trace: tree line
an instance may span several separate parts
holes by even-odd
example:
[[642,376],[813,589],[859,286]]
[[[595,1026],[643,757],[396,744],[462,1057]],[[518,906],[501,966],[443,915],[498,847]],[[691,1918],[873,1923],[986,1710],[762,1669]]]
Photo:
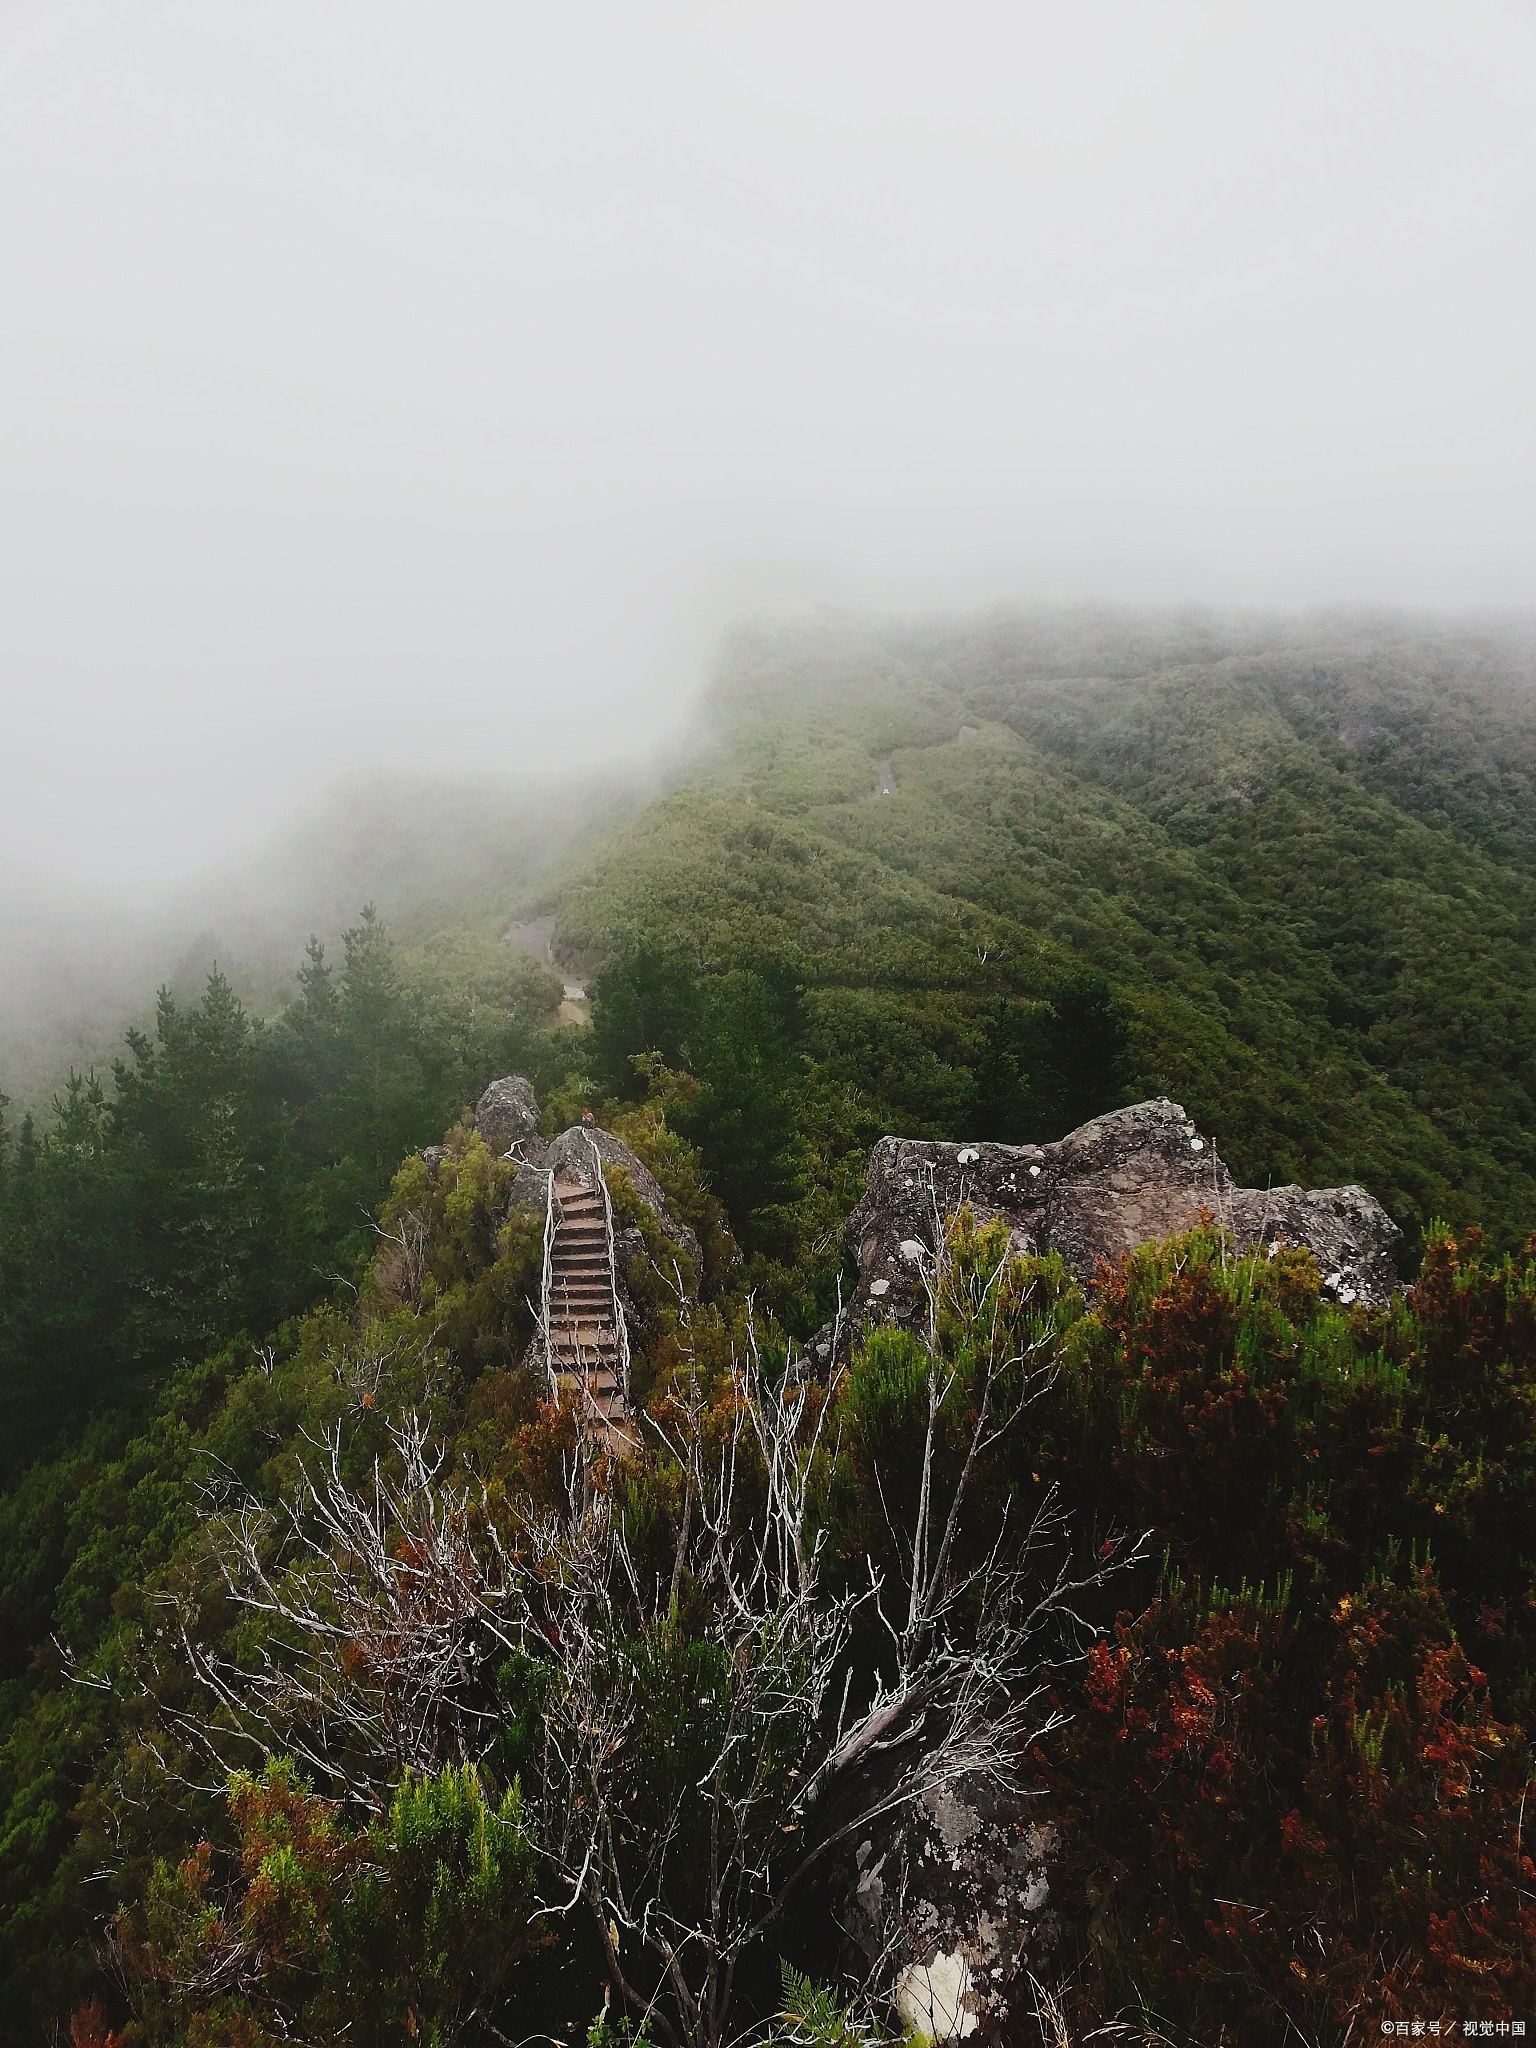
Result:
[[12,1476],[63,1434],[107,1415],[136,1416],[175,1365],[206,1356],[240,1332],[268,1332],[352,1275],[372,1244],[372,1217],[404,1150],[436,1137],[488,1075],[513,1068],[558,1069],[563,1037],[548,1027],[559,984],[532,962],[487,944],[463,942],[427,972],[406,973],[371,906],[345,935],[338,966],[315,939],[298,974],[298,997],[271,1023],[250,1016],[216,969],[195,1004],[161,991],[152,1030],[132,1030],[110,1076],[72,1074],[43,1129],[30,1114],[9,1130],[0,1113],[0,1469]]

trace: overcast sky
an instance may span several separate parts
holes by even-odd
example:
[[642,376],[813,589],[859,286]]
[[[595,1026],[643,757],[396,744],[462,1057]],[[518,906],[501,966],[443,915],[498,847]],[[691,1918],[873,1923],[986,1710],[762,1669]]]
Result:
[[803,600],[887,606],[1087,595],[1278,603],[1357,598],[1447,606],[1536,604],[1536,9],[1529,0],[1140,0],[621,4],[0,0],[0,854],[113,886],[164,882],[252,838],[340,774],[377,766],[482,772],[613,755],[677,714],[721,622],[741,607]]

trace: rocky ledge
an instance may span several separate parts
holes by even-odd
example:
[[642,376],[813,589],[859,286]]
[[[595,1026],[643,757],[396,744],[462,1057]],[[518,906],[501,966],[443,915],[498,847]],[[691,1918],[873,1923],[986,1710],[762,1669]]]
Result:
[[850,1219],[847,1236],[857,1255],[858,1279],[849,1322],[907,1320],[923,1303],[922,1268],[947,1217],[968,1205],[980,1222],[1003,1221],[1018,1254],[1057,1252],[1082,1282],[1092,1286],[1104,1262],[1113,1263],[1138,1246],[1191,1227],[1207,1212],[1240,1251],[1263,1251],[1282,1244],[1309,1248],[1319,1265],[1326,1294],[1342,1303],[1383,1303],[1399,1284],[1393,1255],[1401,1233],[1374,1198],[1360,1185],[1310,1191],[1292,1185],[1265,1190],[1238,1188],[1214,1148],[1178,1103],[1162,1097],[1097,1117],[1055,1143],[1039,1146],[945,1143],[887,1136],[872,1151],[864,1196]]

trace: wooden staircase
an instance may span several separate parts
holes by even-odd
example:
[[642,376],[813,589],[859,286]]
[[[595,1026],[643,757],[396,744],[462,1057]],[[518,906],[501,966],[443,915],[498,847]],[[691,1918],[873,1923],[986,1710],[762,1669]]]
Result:
[[550,1250],[547,1332],[549,1367],[562,1401],[574,1397],[584,1418],[607,1434],[633,1440],[625,1395],[626,1344],[614,1288],[611,1225],[604,1189],[587,1187],[573,1179],[556,1179],[553,1189],[554,1227]]

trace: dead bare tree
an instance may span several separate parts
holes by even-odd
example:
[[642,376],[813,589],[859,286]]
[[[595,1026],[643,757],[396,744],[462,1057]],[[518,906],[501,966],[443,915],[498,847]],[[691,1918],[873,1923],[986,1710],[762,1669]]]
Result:
[[[755,1358],[745,1373],[734,1435],[714,1468],[699,1454],[702,1403],[696,1393],[664,1443],[685,1476],[674,1568],[645,1583],[623,1522],[610,1508],[589,1522],[590,1542],[577,1555],[553,1649],[557,1681],[546,1704],[544,1796],[548,1851],[567,1888],[561,1909],[589,1908],[615,1994],[670,2042],[722,2040],[741,1959],[776,1916],[788,1855],[806,1861],[805,1825],[825,1777],[827,1711],[844,1668],[853,1615],[870,1590],[827,1597],[819,1582],[816,1541],[808,1538],[809,1451],[800,1443],[809,1390],[803,1386],[783,1401],[765,1394]],[[766,1506],[756,1516],[739,1514],[739,1466],[750,1432],[766,1476]],[[807,1430],[812,1450],[825,1418]]]
[[[1041,1674],[1066,1635],[1074,1646],[1092,1634],[1083,1596],[1142,1552],[1121,1543],[1074,1573],[1063,1515],[1050,1497],[1018,1533],[1000,1530],[978,1564],[958,1564],[964,1506],[979,1464],[1047,1384],[1050,1362],[1010,1348],[999,1273],[972,1285],[969,1309],[990,1339],[969,1381],[941,1353],[938,1310],[947,1276],[943,1242],[930,1270],[927,1412],[916,1513],[910,1528],[891,1527],[904,1567],[899,1584],[873,1569],[857,1590],[829,1591],[814,1510],[817,1465],[837,1424],[843,1367],[825,1389],[801,1378],[770,1385],[753,1342],[738,1372],[734,1434],[713,1466],[700,1455],[702,1410],[697,1391],[663,1441],[685,1483],[671,1580],[643,1587],[621,1519],[596,1528],[568,1587],[569,1603],[553,1644],[558,1679],[547,1707],[545,1789],[549,1855],[568,1886],[562,1909],[589,1908],[615,1995],[676,2048],[726,2041],[738,1970],[805,1878],[847,1837],[954,1779],[1007,1776],[1023,1749],[1058,1725]],[[700,1693],[677,1722],[668,1666],[681,1636],[680,1599],[686,1585],[699,1618],[687,1640]],[[944,1493],[935,1481],[940,1434],[953,1423],[963,1393],[971,1417],[957,1476]],[[860,1673],[851,1653],[856,1619],[871,1610],[890,1646],[887,1669]],[[751,1452],[761,1490],[749,1507],[741,1480]]]
[[539,1537],[554,1535],[531,1517],[524,1527],[525,1551],[514,1559],[480,1492],[443,1480],[444,1453],[431,1445],[423,1418],[412,1414],[390,1428],[394,1474],[376,1459],[369,1486],[358,1488],[345,1476],[340,1426],[318,1443],[315,1466],[303,1466],[294,1496],[276,1511],[245,1494],[209,1519],[214,1555],[228,1597],[251,1618],[255,1650],[242,1658],[201,1642],[193,1611],[178,1609],[180,1639],[189,1665],[222,1710],[216,1716],[183,1716],[182,1729],[222,1760],[239,1739],[262,1751],[286,1750],[332,1790],[378,1808],[405,1771],[431,1771],[482,1756],[495,1717],[485,1681],[488,1664],[526,1639],[529,1586],[539,1570]]
[[[394,1426],[391,1455],[360,1488],[345,1474],[341,1433],[332,1432],[280,1511],[242,1495],[213,1515],[214,1553],[226,1593],[251,1621],[245,1652],[211,1650],[184,1616],[183,1651],[217,1707],[192,1732],[222,1758],[232,1738],[289,1753],[328,1788],[377,1808],[402,1774],[483,1758],[500,1719],[489,1674],[513,1650],[542,1667],[540,1765],[524,1791],[549,1872],[544,1912],[589,1917],[615,1999],[674,2048],[719,2048],[729,2037],[741,1966],[805,1881],[855,1832],[957,1779],[1009,1776],[1022,1750],[1057,1724],[1042,1673],[1092,1633],[1084,1598],[1142,1550],[1122,1543],[1075,1570],[1065,1520],[1051,1496],[1017,1529],[1003,1524],[979,1545],[968,1512],[979,1471],[1050,1380],[1049,1342],[1025,1334],[1005,1259],[990,1273],[960,1270],[941,1228],[927,1263],[926,1406],[911,1510],[886,1513],[889,1560],[852,1584],[836,1582],[818,1509],[823,1473],[840,1452],[849,1366],[835,1362],[823,1384],[797,1369],[771,1378],[752,1336],[737,1367],[724,1442],[695,1383],[646,1453],[677,1491],[676,1536],[669,1569],[642,1560],[619,1490],[603,1483],[593,1444],[579,1439],[563,1515],[501,1502],[450,1478],[419,1417]],[[873,1631],[885,1646],[877,1669],[855,1647]],[[947,1315],[965,1322],[967,1344],[946,1344]]]
[[427,1273],[431,1234],[426,1218],[414,1210],[405,1209],[389,1223],[374,1222],[372,1227],[381,1244],[374,1266],[373,1284],[382,1295],[414,1308],[420,1308]]

